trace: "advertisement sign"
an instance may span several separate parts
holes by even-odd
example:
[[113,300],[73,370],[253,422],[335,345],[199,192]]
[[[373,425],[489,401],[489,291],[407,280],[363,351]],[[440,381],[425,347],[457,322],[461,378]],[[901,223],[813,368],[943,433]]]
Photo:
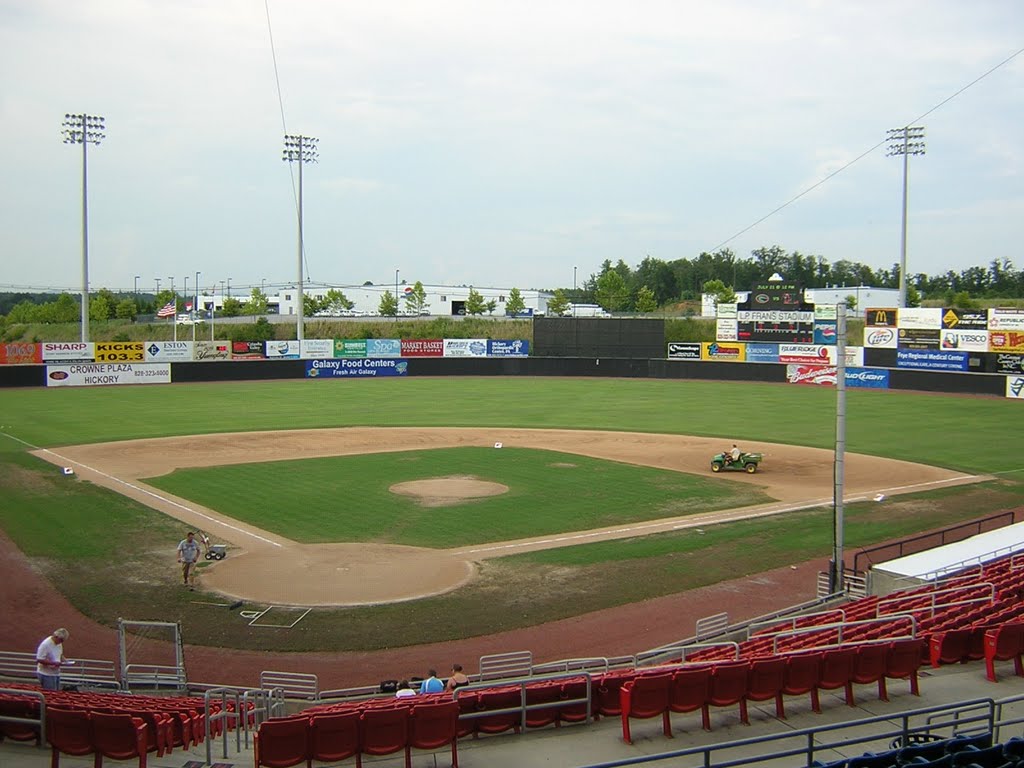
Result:
[[756,342],[750,342],[746,344],[746,361],[754,363],[780,363],[779,344]]
[[396,358],[401,356],[401,341],[398,339],[366,339],[366,357],[394,357]]
[[274,359],[298,359],[300,356],[301,346],[299,340],[274,340],[265,342],[265,354],[267,358]]
[[928,308],[914,307],[912,308],[901,308],[898,312],[898,327],[909,329],[940,329],[942,325],[942,316],[943,312],[941,308]]
[[144,347],[144,362],[191,362],[193,358],[192,342],[183,341],[179,342],[166,341],[162,342],[145,342]]
[[838,317],[837,305],[833,304],[827,304],[817,305],[814,306],[814,321],[836,321]]
[[1006,380],[1006,397],[1017,399],[1024,399],[1024,376],[1008,376]]
[[832,361],[829,347],[821,345],[797,344],[779,344],[779,361],[783,363],[797,363],[827,365]]
[[449,357],[482,357],[487,355],[487,340],[483,339],[444,339],[444,356]]
[[955,308],[944,308],[942,318],[942,327],[947,329],[968,330],[986,330],[988,326],[988,310],[971,310]]
[[529,342],[526,340],[492,340],[488,340],[487,351],[487,355],[495,357],[524,357],[528,355],[529,347]]
[[988,328],[991,330],[1000,330],[1024,332],[1024,310],[1018,309],[989,309]]
[[900,327],[898,330],[898,347],[906,349],[938,349],[940,344],[940,330],[936,329],[909,329]]
[[716,315],[718,319],[730,319],[735,320],[737,317],[737,309],[738,305],[735,303],[718,303],[716,309]]
[[353,340],[348,340],[336,339],[334,342],[334,357],[355,358],[367,357],[367,343],[365,339]]
[[789,383],[796,384],[834,386],[837,380],[837,371],[835,366],[808,365],[798,364],[789,364],[786,370],[786,378]]
[[964,371],[968,370],[968,353],[959,351],[923,350],[911,350],[897,349],[896,367],[931,370]]
[[810,324],[814,322],[815,316],[813,311],[790,310],[740,310],[737,314],[738,321],[743,322],[766,323],[774,324],[781,323],[794,324],[801,323]]
[[989,350],[998,353],[1020,353],[1024,352],[1024,330],[1020,331],[993,331],[989,332]]
[[722,362],[741,362],[745,361],[745,344],[734,342],[701,342],[701,356],[702,360],[706,360]]
[[857,346],[845,347],[845,365],[848,369],[860,367],[864,367],[864,348]]
[[738,337],[738,322],[734,319],[725,319],[719,318],[716,322],[716,339],[720,341],[736,341]]
[[265,359],[265,344],[261,341],[233,341],[231,344],[231,359]]
[[51,342],[42,344],[41,352],[43,361],[93,361],[95,353],[95,344],[91,342]]
[[334,356],[335,341],[332,339],[303,339],[300,344],[300,356],[305,359],[326,358],[330,358]]
[[144,347],[144,342],[95,342],[95,358],[96,362],[142,362],[145,356]]
[[94,386],[132,384],[166,384],[171,382],[171,364],[123,363],[85,363],[83,364],[50,365],[46,366],[46,383],[48,387],[65,386]]
[[897,345],[897,334],[895,328],[881,327],[865,327],[864,332],[864,347],[871,348],[888,348],[895,349]]
[[226,340],[220,341],[199,341],[195,342],[194,351],[194,359],[197,361],[214,361],[227,360],[231,358],[232,343]]
[[823,345],[835,345],[837,340],[837,321],[822,321],[816,320],[814,324],[814,344]]
[[333,358],[321,360],[310,360],[305,362],[306,377],[323,379],[332,378],[393,376],[406,376],[408,368],[408,361],[394,358],[375,359],[359,358]]
[[884,327],[895,328],[897,325],[897,310],[894,308],[868,308],[865,313],[865,325],[872,327]]
[[43,362],[41,345],[37,343],[25,342],[7,342],[5,343],[0,343],[0,364],[29,364]]
[[999,353],[990,355],[992,362],[992,366],[988,370],[991,372],[1005,374],[1024,374],[1024,355],[1020,354],[1013,354]]
[[853,368],[848,368],[845,372],[845,381],[847,387],[858,388],[864,388],[887,389],[889,386],[889,371],[886,369],[875,369],[857,367]]
[[667,353],[667,358],[672,359],[701,360],[701,344],[698,342],[676,342],[668,344]]
[[444,355],[444,346],[443,339],[414,339],[416,340],[403,339],[401,342],[401,357],[439,357]]
[[940,349],[983,352],[988,351],[989,335],[986,330],[955,330],[943,329],[940,333]]

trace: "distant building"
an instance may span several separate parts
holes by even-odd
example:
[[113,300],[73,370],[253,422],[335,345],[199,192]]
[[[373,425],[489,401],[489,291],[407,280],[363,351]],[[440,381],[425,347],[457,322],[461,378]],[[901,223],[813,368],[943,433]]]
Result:
[[[511,288],[499,288],[463,286],[423,285],[426,301],[423,314],[441,316],[455,316],[465,314],[465,306],[471,288],[480,294],[485,304],[493,300],[496,306],[492,314],[496,317],[503,316]],[[361,315],[378,315],[382,296],[386,290],[395,293],[395,285],[336,286],[353,304],[353,313]],[[548,301],[553,297],[551,293],[530,289],[519,289],[527,315],[546,314]],[[298,292],[294,287],[279,289],[277,296],[268,296],[268,303],[283,315],[295,315],[297,310]],[[414,290],[412,285],[401,283],[398,287],[399,315],[413,315],[412,311],[407,309],[406,296]],[[326,295],[331,287],[305,287],[304,293],[320,298]]]
[[862,311],[870,307],[897,307],[899,302],[899,290],[864,286],[844,287],[809,288],[805,290],[805,300],[816,305],[832,305],[846,301],[848,297],[853,297],[856,303],[847,310]]

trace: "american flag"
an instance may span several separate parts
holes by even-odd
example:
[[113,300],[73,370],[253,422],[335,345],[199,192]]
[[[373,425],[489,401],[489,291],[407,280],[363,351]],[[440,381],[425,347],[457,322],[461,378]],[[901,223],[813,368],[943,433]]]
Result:
[[173,316],[176,312],[176,303],[172,300],[157,311],[156,316],[161,318]]

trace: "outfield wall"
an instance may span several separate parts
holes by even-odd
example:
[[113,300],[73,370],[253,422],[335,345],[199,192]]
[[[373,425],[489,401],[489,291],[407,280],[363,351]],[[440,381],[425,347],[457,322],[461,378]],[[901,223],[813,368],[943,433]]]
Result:
[[[0,387],[26,387],[215,382],[288,379],[375,378],[381,376],[528,376],[599,377],[742,381],[763,383],[822,384],[826,381],[794,376],[794,365],[780,364],[661,359],[485,357],[473,358],[416,357],[410,358],[369,358],[306,360],[271,360],[162,363],[70,363],[55,365],[0,365]],[[926,371],[899,369],[856,369],[846,378],[849,386],[962,394],[1002,396],[1024,399],[1024,376]],[[871,382],[855,378],[860,371],[871,371]]]

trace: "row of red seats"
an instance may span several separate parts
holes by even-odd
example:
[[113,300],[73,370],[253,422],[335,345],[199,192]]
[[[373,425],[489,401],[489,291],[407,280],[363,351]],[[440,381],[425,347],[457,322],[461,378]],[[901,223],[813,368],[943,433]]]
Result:
[[631,744],[630,719],[662,716],[664,735],[672,737],[670,714],[701,710],[703,729],[710,730],[709,707],[738,705],[741,723],[749,724],[747,702],[775,700],[777,717],[785,718],[784,695],[810,694],[812,710],[820,713],[820,690],[844,689],[846,704],[854,706],[853,684],[877,683],[879,699],[888,700],[886,679],[909,679],[912,694],[919,695],[917,672],[921,665],[921,640],[911,639],[770,658],[766,658],[683,668],[672,671],[640,675],[622,685],[618,694],[624,741]]
[[147,768],[147,724],[143,719],[126,714],[112,714],[79,710],[65,710],[55,707],[47,709],[46,724],[46,737],[51,746],[51,768],[59,768],[60,754],[76,756],[94,755],[94,768],[101,768],[104,757],[119,760],[137,758],[139,768]]
[[370,707],[362,711],[323,712],[265,721],[260,726],[255,739],[254,768],[289,768],[304,762],[310,766],[313,761],[335,763],[354,756],[356,767],[360,768],[362,755],[386,755],[404,751],[406,768],[411,766],[411,749],[435,750],[450,745],[453,768],[458,768],[457,746],[459,705],[453,700],[431,703],[416,703],[408,707],[398,700],[392,700],[391,705]]

